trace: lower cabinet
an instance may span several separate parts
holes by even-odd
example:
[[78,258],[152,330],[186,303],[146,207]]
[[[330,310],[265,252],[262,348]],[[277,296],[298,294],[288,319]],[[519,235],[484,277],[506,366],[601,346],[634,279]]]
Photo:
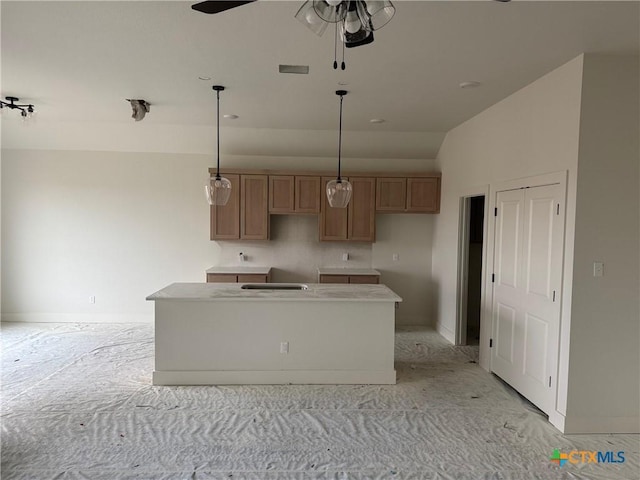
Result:
[[319,283],[350,284],[379,284],[380,276],[378,275],[344,275],[324,274],[319,275]]
[[269,283],[270,278],[270,274],[215,274],[207,273],[207,283]]

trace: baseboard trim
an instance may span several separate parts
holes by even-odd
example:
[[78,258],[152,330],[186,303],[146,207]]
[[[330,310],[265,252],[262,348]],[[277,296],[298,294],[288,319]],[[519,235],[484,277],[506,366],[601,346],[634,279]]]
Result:
[[438,322],[436,326],[436,328],[437,332],[451,343],[455,345],[455,333],[447,327],[445,327],[442,323]]
[[396,384],[396,370],[335,370],[327,371],[305,370],[279,370],[277,371],[153,371],[153,385],[226,385],[249,384],[391,384]]
[[566,416],[564,419],[564,429],[562,430],[564,434],[636,434],[640,433],[640,417],[597,417],[593,416],[585,417],[578,417]]
[[552,411],[551,413],[550,411],[548,418],[550,423],[561,432],[564,433],[565,427],[565,416],[560,413],[556,411]]
[[2,322],[44,323],[140,323],[153,323],[154,318],[153,313],[145,314],[106,314],[102,313],[90,314],[86,313],[80,314],[50,313],[22,313],[18,314],[12,313],[3,313],[1,317]]

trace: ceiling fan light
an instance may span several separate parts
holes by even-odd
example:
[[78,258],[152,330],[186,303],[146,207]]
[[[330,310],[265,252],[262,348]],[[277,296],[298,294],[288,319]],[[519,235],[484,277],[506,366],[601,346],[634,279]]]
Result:
[[208,203],[213,206],[222,206],[226,205],[230,197],[231,191],[231,183],[227,178],[221,177],[211,177],[205,187],[205,191]]
[[315,11],[319,18],[326,22],[333,23],[342,22],[345,18],[347,13],[346,2],[342,1],[336,5],[332,5],[324,0],[313,0],[313,6]]
[[349,11],[346,16],[344,23],[345,30],[350,33],[355,33],[359,31],[362,27],[362,23],[360,19],[355,11]]
[[322,36],[329,24],[317,15],[313,5],[313,0],[307,0],[298,11],[294,17],[308,28],[319,36]]
[[326,188],[326,192],[329,205],[334,208],[346,208],[349,202],[352,194],[352,184],[346,180],[336,179],[328,182]]
[[352,48],[372,43],[374,40],[373,31],[365,28],[360,24],[360,29],[353,33],[349,32],[349,31],[344,24],[340,24],[340,37],[344,43],[346,48]]
[[358,13],[363,25],[367,28],[373,30],[377,30],[381,28],[391,20],[395,14],[395,7],[390,0],[372,0],[370,1],[360,1],[356,2]]

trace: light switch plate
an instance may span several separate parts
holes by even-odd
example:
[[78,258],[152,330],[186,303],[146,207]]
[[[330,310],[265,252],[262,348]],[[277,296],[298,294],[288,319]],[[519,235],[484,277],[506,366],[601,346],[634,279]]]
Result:
[[604,276],[604,266],[603,262],[594,262],[593,265],[593,276],[596,277],[600,277]]

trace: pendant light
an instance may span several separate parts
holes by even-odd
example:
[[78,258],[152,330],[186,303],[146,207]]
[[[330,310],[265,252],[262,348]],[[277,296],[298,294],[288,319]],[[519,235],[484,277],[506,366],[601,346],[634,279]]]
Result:
[[210,177],[209,182],[205,187],[206,194],[209,205],[222,206],[227,205],[231,192],[231,182],[226,178],[220,176],[220,107],[220,92],[226,88],[223,86],[216,85],[212,87],[217,96],[217,168],[215,177]]
[[340,175],[341,171],[341,148],[342,126],[342,110],[343,98],[348,92],[344,90],[336,90],[336,95],[340,96],[340,111],[339,134],[338,163],[338,172],[337,179],[328,182],[326,188],[327,199],[330,206],[336,208],[346,208],[349,202],[352,194],[352,184],[346,180],[343,180]]

